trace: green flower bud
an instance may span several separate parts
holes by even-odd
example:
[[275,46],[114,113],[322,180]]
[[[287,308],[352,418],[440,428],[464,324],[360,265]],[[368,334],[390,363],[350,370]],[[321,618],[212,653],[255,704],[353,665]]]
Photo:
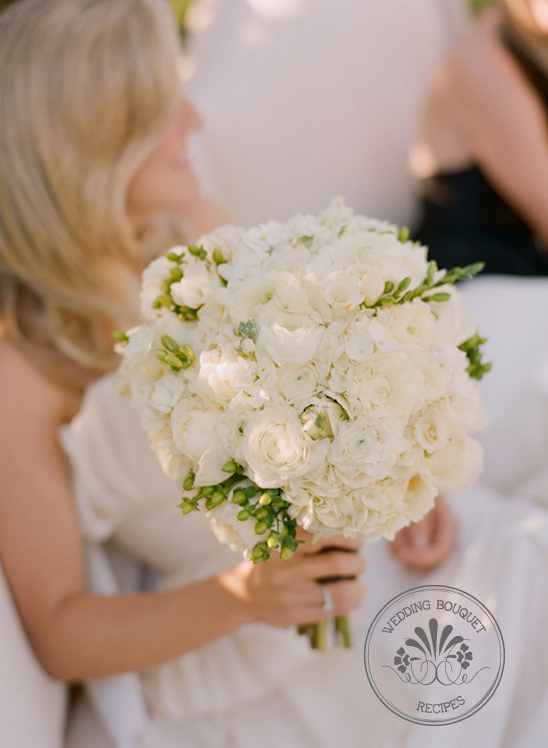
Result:
[[181,360],[174,354],[166,353],[163,359],[160,359],[165,363],[170,366],[174,370],[180,370],[186,368]]
[[161,305],[166,307],[170,309],[173,304],[173,302],[170,296],[166,294],[162,294],[164,295],[159,296],[157,300]]
[[221,264],[225,262],[225,259],[222,253],[219,249],[215,249],[213,252],[213,260],[217,266],[218,265]]
[[168,259],[172,262],[179,264],[183,261],[183,255],[172,252],[167,252],[166,255],[167,259]]
[[179,352],[179,345],[170,335],[164,334],[161,338],[162,345],[170,352],[176,354]]
[[404,242],[409,238],[410,233],[409,228],[404,226],[399,229],[398,236],[398,240],[403,243]]
[[176,267],[178,268],[171,268],[170,271],[170,275],[172,279],[174,282],[178,282],[183,276],[183,272],[180,267]]
[[188,368],[195,363],[196,360],[194,352],[190,345],[186,344],[180,346],[178,355],[182,368]]

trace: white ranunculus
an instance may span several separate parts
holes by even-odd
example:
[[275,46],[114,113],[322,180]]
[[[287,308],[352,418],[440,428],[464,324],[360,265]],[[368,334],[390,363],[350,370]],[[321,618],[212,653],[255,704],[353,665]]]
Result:
[[438,491],[445,493],[456,493],[466,489],[478,478],[483,466],[483,447],[476,441],[464,435],[452,439],[446,446],[426,459],[426,464],[430,471]]
[[208,272],[204,264],[184,266],[184,275],[179,281],[172,284],[170,288],[171,296],[176,304],[194,309],[199,309],[211,295],[213,290],[212,276]]
[[232,458],[224,448],[217,430],[217,423],[222,412],[214,410],[201,410],[184,400],[173,410],[171,417],[171,425],[174,443],[179,451],[193,461],[196,486],[213,485],[226,479],[227,475],[222,469],[223,465]]
[[269,326],[263,326],[260,331],[257,342],[257,351],[264,350],[279,367],[289,363],[306,363],[314,359],[324,331],[307,316],[282,314],[279,322],[275,322]]
[[279,487],[289,480],[302,475],[313,469],[324,459],[329,440],[314,442],[304,431],[295,411],[289,406],[273,406],[256,413],[247,425],[243,439],[235,456],[239,463],[248,466],[248,474],[254,482],[264,488]]
[[340,426],[337,434],[330,446],[328,454],[329,462],[334,465],[341,475],[348,479],[355,479],[359,474],[366,475],[379,480],[386,476],[395,463],[400,453],[407,447],[407,443],[403,436],[403,431],[401,422],[395,419],[383,418],[362,418],[355,421],[343,422]]
[[416,347],[422,350],[429,350],[431,346],[435,331],[436,322],[435,318],[429,308],[421,303],[420,305],[392,308],[390,324],[389,328],[392,335],[397,341],[403,345]]
[[311,363],[303,364],[289,364],[277,370],[277,390],[284,399],[291,404],[303,402],[313,396],[318,391],[319,373],[315,366]]
[[244,390],[256,380],[256,373],[252,362],[237,355],[235,351],[228,349],[214,349],[209,351],[203,351],[200,356],[197,389],[212,397],[218,403],[229,403],[239,391]]
[[447,422],[448,424],[447,410],[439,407],[431,406],[419,414],[413,425],[413,429],[414,437],[425,452],[429,454],[437,451],[445,446],[448,442],[448,433]]

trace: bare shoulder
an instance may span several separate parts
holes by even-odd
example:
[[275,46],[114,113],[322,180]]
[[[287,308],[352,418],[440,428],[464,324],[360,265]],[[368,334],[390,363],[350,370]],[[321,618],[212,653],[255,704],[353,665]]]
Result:
[[0,337],[0,433],[5,437],[10,433],[14,438],[36,429],[49,427],[54,430],[62,423],[70,420],[79,407],[80,397],[50,380],[10,340]]
[[446,83],[447,93],[471,99],[476,103],[484,101],[490,104],[496,99],[502,100],[506,97],[512,97],[518,92],[528,88],[525,78],[517,62],[501,41],[497,16],[488,14],[486,21],[478,23],[471,27],[456,46],[448,62],[446,70]]

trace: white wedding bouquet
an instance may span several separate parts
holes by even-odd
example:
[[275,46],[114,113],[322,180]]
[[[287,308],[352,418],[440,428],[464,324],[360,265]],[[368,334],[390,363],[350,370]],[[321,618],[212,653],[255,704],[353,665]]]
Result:
[[441,270],[427,260],[427,249],[407,239],[408,231],[354,213],[338,198],[320,216],[300,215],[285,223],[271,222],[249,230],[225,226],[202,238],[197,245],[175,247],[144,270],[141,301],[146,324],[121,335],[122,372],[163,469],[181,488],[183,514],[203,507],[218,537],[256,562],[267,559],[273,550],[288,558],[297,547],[296,528],[300,526],[317,536],[342,535],[367,539],[392,538],[396,531],[428,513],[438,492],[457,492],[469,486],[479,475],[482,461],[481,446],[468,435],[485,426],[477,379],[490,367],[482,363],[475,325],[460,304],[460,292],[452,283],[473,276],[482,266]]

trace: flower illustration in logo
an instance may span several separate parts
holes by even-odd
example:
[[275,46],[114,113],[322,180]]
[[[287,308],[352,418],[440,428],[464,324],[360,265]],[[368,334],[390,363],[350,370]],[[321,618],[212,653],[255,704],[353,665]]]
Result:
[[398,666],[398,670],[403,673],[406,671],[410,663],[410,656],[406,653],[404,648],[402,647],[397,651],[397,655],[394,658],[394,664]]
[[436,681],[442,685],[460,685],[471,682],[481,670],[491,668],[481,668],[470,679],[467,671],[473,660],[473,653],[461,635],[453,635],[453,626],[449,624],[443,627],[440,634],[438,622],[435,618],[430,618],[427,631],[418,625],[414,630],[417,638],[406,638],[405,646],[398,649],[394,658],[394,664],[397,669],[387,666],[395,672],[402,681],[414,684],[429,685]]

